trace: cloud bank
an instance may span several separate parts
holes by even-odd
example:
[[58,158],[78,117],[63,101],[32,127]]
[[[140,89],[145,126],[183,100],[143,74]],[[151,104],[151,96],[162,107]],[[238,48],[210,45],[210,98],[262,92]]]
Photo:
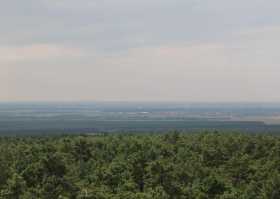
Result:
[[280,49],[280,25],[279,2],[274,0],[268,2],[263,0],[233,1],[211,0],[207,1],[193,0],[186,1],[178,0],[172,1],[152,0],[134,1],[122,0],[118,1],[108,0],[101,1],[89,0],[78,1],[70,0],[53,1],[49,0],[28,0],[24,2],[17,0],[2,3],[6,6],[0,8],[2,14],[0,32],[0,101],[41,100],[45,101],[52,100],[58,101],[87,100],[186,101],[280,101],[280,95],[276,92],[280,81],[278,77],[280,73],[278,53]]

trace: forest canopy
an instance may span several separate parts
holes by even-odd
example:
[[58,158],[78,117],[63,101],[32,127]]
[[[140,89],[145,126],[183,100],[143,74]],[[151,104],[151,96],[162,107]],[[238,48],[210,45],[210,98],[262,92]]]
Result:
[[166,134],[92,135],[36,137],[0,137],[0,198],[7,199],[87,199],[211,199],[275,199],[280,197],[280,137],[275,135],[258,135],[223,133],[216,132],[212,133],[184,134],[175,132]]

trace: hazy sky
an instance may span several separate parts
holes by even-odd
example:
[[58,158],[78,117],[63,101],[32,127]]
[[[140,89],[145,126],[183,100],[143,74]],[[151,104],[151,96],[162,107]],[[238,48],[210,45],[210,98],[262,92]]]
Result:
[[46,101],[101,100],[168,101],[280,101],[280,0],[79,0],[0,0],[0,101],[42,100]]

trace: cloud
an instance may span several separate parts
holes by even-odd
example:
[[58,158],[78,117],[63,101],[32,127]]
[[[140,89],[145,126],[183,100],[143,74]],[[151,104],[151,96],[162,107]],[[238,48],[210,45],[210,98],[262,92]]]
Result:
[[35,45],[31,45],[20,47],[12,47],[8,46],[4,47],[0,47],[0,63],[14,63],[16,62],[20,64],[21,63],[28,61],[42,61],[57,58],[61,58],[78,57],[83,55],[82,50],[76,48],[66,47],[58,45],[48,44],[33,44]]
[[62,45],[68,44],[90,48],[94,48],[100,51],[118,52],[132,48],[152,46],[169,44],[175,42],[198,41],[206,41],[210,42],[213,40],[223,38],[230,33],[244,28],[278,24],[280,17],[278,13],[280,6],[279,1],[275,0],[266,1],[262,0],[249,0],[245,1],[239,0],[234,1],[214,0],[208,0],[204,1],[198,0],[176,0],[172,1],[166,0],[149,0],[137,1],[121,0],[117,1],[113,0],[85,0],[81,1],[69,0],[30,0],[24,1],[12,0],[6,2],[0,9],[1,15],[0,40],[1,44],[11,45],[28,45],[36,43],[58,43]]
[[123,0],[86,0],[82,1],[70,0],[30,0],[24,1],[12,0],[6,2],[1,6],[0,31],[0,99],[29,100],[57,100],[61,99],[84,100],[96,99],[101,100],[111,99],[120,100],[175,100],[198,101],[233,101],[280,100],[280,95],[276,92],[280,83],[277,76],[280,72],[279,65],[280,36],[279,12],[280,4],[278,0],[267,1],[263,0],[234,1],[214,0],[173,0],[145,0],[141,1]]

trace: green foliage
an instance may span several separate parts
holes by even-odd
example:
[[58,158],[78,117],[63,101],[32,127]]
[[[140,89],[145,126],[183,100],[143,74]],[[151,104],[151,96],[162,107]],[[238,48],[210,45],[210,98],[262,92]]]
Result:
[[15,137],[11,138],[7,137],[0,138],[0,198],[7,199],[111,199],[278,199],[280,195],[280,137],[268,135],[254,135],[223,133],[182,134],[178,132],[167,134],[101,135],[46,137],[25,137],[21,138]]

